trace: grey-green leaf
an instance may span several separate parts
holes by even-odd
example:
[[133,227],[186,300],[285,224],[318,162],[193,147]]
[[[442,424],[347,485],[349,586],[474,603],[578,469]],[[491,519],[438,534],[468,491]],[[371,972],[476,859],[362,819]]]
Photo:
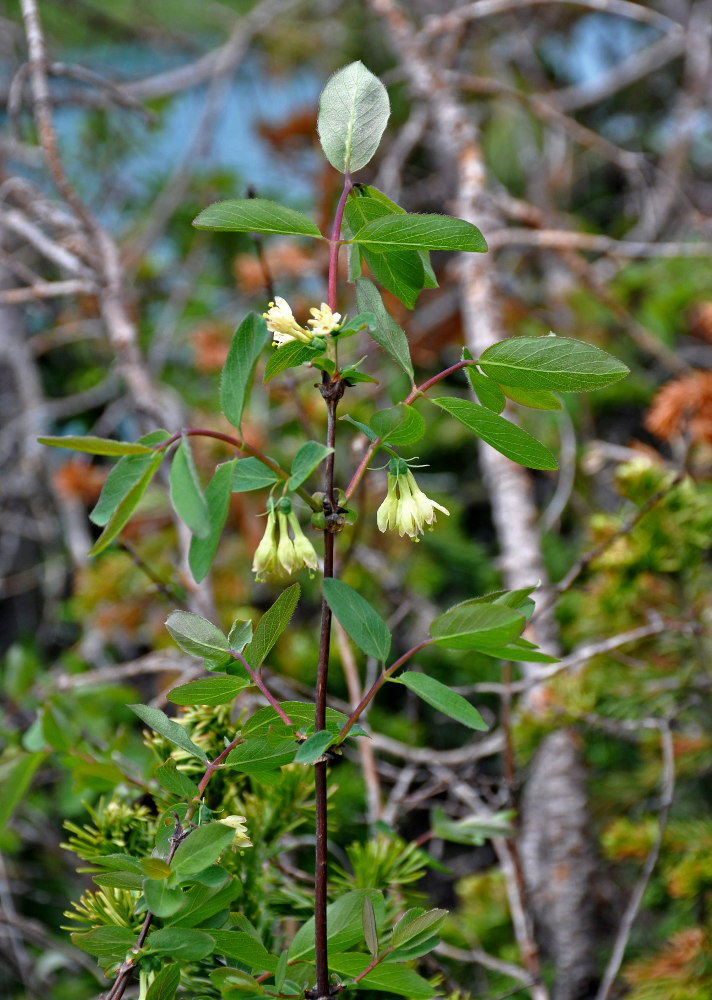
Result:
[[236,619],[232,625],[228,637],[228,641],[230,649],[233,653],[241,653],[247,643],[251,641],[253,632],[252,620],[248,620]]
[[231,652],[227,637],[214,625],[206,619],[186,611],[176,610],[170,614],[166,622],[166,628],[180,647],[184,651],[200,657],[208,657]]
[[357,171],[368,163],[376,151],[390,114],[390,105],[387,92],[381,81],[360,62],[356,61],[340,69],[330,77],[321,93],[318,120],[318,131],[321,144],[327,160],[340,172]]
[[265,319],[259,314],[253,312],[248,314],[238,327],[233,336],[221,377],[220,390],[220,404],[225,417],[236,427],[240,427],[243,411],[251,387],[258,358],[268,338],[268,333]]
[[375,413],[370,421],[372,429],[382,441],[398,446],[408,445],[414,443],[423,437],[426,427],[424,418],[414,407],[406,404],[400,403],[393,407]]
[[179,910],[185,901],[184,892],[179,888],[169,888],[165,879],[158,879],[146,878],[143,883],[143,890],[147,908],[158,917],[163,918],[171,916]]
[[210,526],[207,503],[201,485],[187,436],[183,435],[182,439],[175,453],[171,467],[170,478],[170,494],[171,502],[177,514],[190,529],[193,535],[201,539],[210,538]]
[[[152,480],[155,473],[162,462],[165,452],[159,450],[147,462],[144,470],[116,506],[103,531],[88,553],[91,556],[96,555],[109,546],[120,533],[123,528],[130,519]],[[142,461],[150,457],[149,456],[135,456],[137,461]],[[123,461],[132,461],[134,456],[127,456]]]
[[239,692],[250,685],[250,681],[241,677],[223,676],[216,676],[187,683],[171,690],[167,696],[168,701],[174,704],[182,706],[205,705],[210,706],[226,704],[232,702]]
[[[367,896],[371,899],[374,909],[377,926],[381,925],[385,918],[385,907],[382,892],[374,889],[358,889],[347,892],[327,907],[328,946],[330,952],[337,952],[343,949],[348,949],[362,940],[363,932],[361,921],[363,899]],[[289,961],[308,958],[314,953],[314,918],[312,917],[299,930],[293,939],[288,951]],[[367,964],[365,955],[363,961]]]
[[198,795],[198,786],[185,774],[177,769],[176,761],[170,757],[164,764],[157,768],[155,776],[158,781],[168,790],[179,797],[189,800]]
[[322,581],[323,594],[334,615],[358,647],[364,652],[381,660],[385,660],[390,650],[391,638],[387,625],[367,600],[343,581],[327,578]]
[[299,212],[270,200],[260,198],[227,200],[215,203],[202,211],[192,223],[196,228],[221,231],[254,232],[268,234],[301,235],[321,238],[321,233],[313,221]]
[[289,490],[296,490],[309,476],[317,467],[334,449],[316,441],[308,441],[299,448],[293,459],[290,478],[287,485]]
[[282,593],[270,608],[262,617],[255,631],[254,638],[247,648],[246,656],[251,666],[256,669],[260,666],[289,622],[296,607],[300,594],[299,584],[293,584]]
[[488,727],[475,707],[470,704],[464,697],[430,676],[412,671],[406,671],[394,680],[403,684],[419,696],[422,700],[444,714],[460,722],[469,728],[480,731],[486,731]]
[[294,762],[307,765],[313,764],[320,759],[325,751],[334,741],[334,737],[332,733],[327,730],[321,730],[310,735],[300,746],[294,758]]
[[510,338],[493,345],[485,350],[478,361],[485,374],[504,385],[529,389],[561,391],[583,391],[596,389],[610,384],[624,377],[630,371],[625,365],[603,350],[576,340],[551,336],[532,338]]
[[378,934],[373,904],[370,898],[366,896],[363,901],[362,912],[362,923],[365,941],[369,951],[374,958],[378,953]]
[[229,509],[233,480],[238,461],[234,459],[218,466],[205,492],[205,498],[208,514],[209,535],[205,538],[192,537],[189,553],[189,565],[194,578],[198,582],[202,581],[209,571],[216,554]]
[[[99,499],[89,516],[92,522],[101,527],[105,526],[121,501],[151,465],[155,457],[153,453],[122,457],[110,471],[103,485]],[[171,435],[165,430],[160,429],[139,438],[138,444],[148,447],[165,442]]]
[[270,357],[265,368],[263,383],[266,384],[278,374],[288,369],[300,366],[306,362],[315,360],[324,353],[323,348],[315,347],[311,344],[295,340],[276,348]]
[[177,963],[173,963],[166,966],[157,973],[146,994],[146,1000],[172,1000],[175,996],[180,980],[180,968]]
[[384,253],[401,248],[408,250],[436,250],[482,252],[487,251],[487,244],[480,231],[472,224],[464,220],[435,214],[393,214],[374,219],[357,232],[352,241],[365,248]]
[[[496,413],[500,413],[504,410],[506,403],[506,397],[499,385],[491,379],[481,373],[472,365],[465,368],[466,375],[474,392],[482,405]],[[466,357],[470,352],[465,352]]]
[[165,715],[160,709],[140,704],[134,704],[128,706],[145,724],[175,745],[201,760],[207,761],[207,757],[204,751],[191,740],[182,726]]
[[555,458],[542,444],[521,428],[488,409],[470,401],[454,397],[443,397],[430,400],[448,412],[489,445],[515,462],[530,468],[545,470],[552,470],[558,467]]
[[210,955],[215,947],[215,941],[207,932],[190,928],[175,928],[169,927],[154,931],[147,937],[146,944],[148,950],[160,954],[167,954],[173,958],[188,961],[197,961]]
[[410,378],[413,379],[413,368],[406,335],[402,328],[393,320],[384,305],[378,290],[372,282],[364,278],[359,278],[356,282],[356,297],[359,311],[372,313],[376,319],[376,329],[369,329],[369,336],[393,357]]
[[172,869],[182,876],[196,874],[214,863],[225,848],[229,846],[233,839],[235,830],[231,827],[219,822],[213,822],[193,829],[177,848],[172,861]]
[[245,492],[268,487],[280,481],[280,477],[267,466],[254,456],[239,460],[233,479],[232,486],[232,492]]
[[[353,988],[393,993],[409,1000],[429,1000],[438,995],[438,990],[414,971],[406,966],[392,961],[383,961],[361,979]],[[368,965],[368,956],[350,953],[329,955],[329,968],[343,976],[354,977],[360,975]]]
[[395,948],[409,942],[414,942],[418,937],[431,936],[437,932],[447,917],[448,911],[444,909],[432,909],[424,912],[421,908],[414,908],[407,911],[394,927],[391,942]]
[[539,389],[527,389],[520,387],[501,385],[501,389],[506,396],[514,402],[535,409],[551,410],[562,409],[562,404],[558,397],[551,390]]

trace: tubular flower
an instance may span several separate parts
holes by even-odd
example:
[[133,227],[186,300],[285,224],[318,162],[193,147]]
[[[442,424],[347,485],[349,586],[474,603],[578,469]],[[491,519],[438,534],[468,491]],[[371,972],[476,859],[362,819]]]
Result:
[[312,327],[313,336],[326,337],[334,330],[338,328],[341,320],[341,314],[337,312],[332,312],[331,308],[323,301],[320,308],[313,307],[309,310],[313,318],[307,321],[307,324]]
[[294,544],[289,535],[287,515],[280,510],[278,513],[279,531],[278,560],[286,575],[291,575],[297,567],[297,559]]
[[304,534],[302,529],[298,521],[296,514],[293,512],[288,515],[288,520],[294,536],[294,549],[298,566],[306,566],[310,571],[319,569],[317,554],[312,544]]
[[278,548],[276,538],[276,518],[273,503],[269,501],[267,525],[263,537],[254,554],[252,570],[256,575],[257,581],[264,581],[269,578],[281,575],[278,560]]
[[234,829],[235,831],[231,846],[238,848],[251,847],[252,843],[248,835],[246,824],[246,817],[238,815],[230,815],[217,821]]
[[449,516],[448,510],[426,496],[419,487],[405,461],[393,458],[390,463],[387,494],[377,513],[377,525],[380,531],[397,528],[401,537],[406,534],[417,541],[419,535],[423,533],[425,524],[431,526],[436,520],[436,509]]
[[275,301],[270,303],[269,309],[263,316],[267,322],[267,328],[273,335],[273,346],[280,347],[287,343],[296,340],[308,343],[313,339],[314,333],[300,326],[296,321],[289,305],[283,297],[276,296]]

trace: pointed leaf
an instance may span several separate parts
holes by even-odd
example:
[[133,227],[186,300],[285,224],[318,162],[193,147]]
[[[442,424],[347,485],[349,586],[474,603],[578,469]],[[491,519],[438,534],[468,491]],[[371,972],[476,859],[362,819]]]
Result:
[[238,461],[232,484],[232,492],[244,492],[268,487],[280,481],[280,477],[262,462],[258,458],[249,457]]
[[231,460],[218,466],[205,492],[205,498],[208,514],[209,535],[204,539],[194,536],[191,541],[189,553],[189,563],[191,571],[196,582],[201,582],[208,573],[217,552],[221,536],[227,517],[232,491],[232,484],[238,460]]
[[146,1000],[174,1000],[175,995],[180,981],[180,967],[177,963],[173,963],[166,966],[157,973],[146,994]]
[[215,941],[208,933],[199,930],[180,928],[164,928],[151,932],[146,941],[146,947],[150,952],[169,955],[173,958],[185,961],[197,961],[206,957],[212,953],[215,947]]
[[204,751],[191,741],[184,728],[179,724],[165,715],[160,709],[139,704],[134,704],[128,706],[146,725],[180,748],[203,761],[207,761],[207,757]]
[[280,955],[277,965],[274,972],[274,980],[277,991],[281,992],[286,978],[287,966],[288,958],[286,950],[283,950]]
[[143,884],[143,891],[147,908],[158,917],[163,918],[170,917],[179,911],[187,899],[184,893],[180,888],[169,888],[165,879],[158,880],[146,877]]
[[430,630],[431,635],[439,645],[455,649],[470,649],[504,645],[518,637],[526,624],[525,616],[514,608],[486,603],[476,599],[458,604],[433,621]]
[[378,934],[373,904],[370,898],[366,896],[363,901],[362,912],[362,923],[365,941],[371,956],[376,957],[378,953]]
[[[284,733],[285,737],[298,728],[304,731],[308,731],[314,727],[315,707],[313,703],[289,701],[281,702],[281,707],[292,720],[293,726],[288,728],[276,715],[272,706],[266,706],[259,710],[245,722],[242,732],[246,736],[266,736],[269,731]],[[347,721],[347,715],[327,707],[326,712],[326,727],[335,737]],[[350,735],[365,735],[365,731],[360,726],[355,726],[350,731]]]
[[291,235],[303,235],[321,238],[320,231],[313,221],[301,213],[270,200],[260,198],[227,200],[215,203],[202,211],[192,223],[196,228],[209,230]]
[[176,610],[171,613],[166,621],[166,628],[179,646],[184,651],[200,657],[208,657],[231,652],[227,637],[214,625],[206,619],[186,611]]
[[72,933],[71,938],[74,945],[86,952],[95,956],[102,963],[112,961],[122,961],[128,952],[135,943],[137,936],[131,929],[121,926],[112,925],[98,927],[85,933]]
[[332,453],[334,449],[326,446],[316,441],[308,441],[299,448],[292,462],[290,478],[287,485],[288,490],[296,490],[328,455]]
[[86,436],[50,436],[38,438],[39,443],[50,446],[64,448],[71,450],[98,455],[115,456],[145,454],[153,451],[150,447],[138,442],[121,442],[88,435]]
[[239,677],[219,676],[189,682],[170,691],[167,696],[168,701],[174,704],[184,706],[204,705],[209,706],[231,703],[240,691],[250,686],[251,681]]
[[358,647],[364,652],[381,660],[386,660],[390,649],[391,637],[387,625],[371,605],[357,592],[343,581],[327,578],[322,581],[322,592],[334,615]]
[[[506,397],[498,384],[478,371],[474,366],[466,366],[465,372],[472,388],[481,404],[496,413],[500,413],[504,410],[506,403]],[[465,358],[472,356],[468,350],[463,352]]]
[[424,701],[442,713],[458,721],[472,729],[480,731],[487,731],[488,727],[477,710],[462,696],[428,675],[407,671],[394,680],[403,684],[418,695]]
[[530,389],[501,385],[501,389],[506,396],[514,402],[531,408],[547,410],[551,410],[562,409],[562,403],[554,393],[548,390],[538,389]]
[[266,738],[246,739],[233,749],[225,760],[225,767],[232,767],[244,773],[253,773],[263,771],[274,771],[285,765],[293,762],[297,748],[294,739],[282,740],[276,743]]
[[184,434],[173,458],[170,475],[170,500],[177,514],[190,529],[193,534],[202,540],[210,537],[210,523],[208,517],[208,509],[187,436]]
[[[123,528],[130,519],[148,487],[164,456],[164,451],[159,451],[150,458],[145,469],[116,506],[102,533],[89,551],[90,556],[96,555],[109,546],[120,533]],[[137,460],[142,461],[145,456],[136,456]],[[122,460],[131,461],[132,456]]]
[[[277,957],[269,953],[263,944],[246,932],[235,930],[217,930],[210,933],[216,940],[216,953],[239,961],[256,972],[272,971],[276,969],[278,962]],[[286,951],[281,953],[286,957]]]
[[2,782],[2,796],[0,796],[0,829],[4,827],[29,787],[35,772],[47,755],[43,753],[22,753],[8,762],[4,761],[0,770],[0,778]]
[[[350,988],[372,990],[393,993],[409,1000],[429,1000],[438,995],[438,990],[407,966],[388,961],[383,961]],[[329,968],[342,976],[355,977],[361,974],[369,963],[368,956],[350,953],[329,955]]]
[[625,376],[630,369],[605,351],[577,340],[551,335],[547,337],[531,338],[512,338],[496,343],[484,351],[479,360],[479,365],[486,374],[501,384],[528,389],[563,391],[586,391],[606,386]]
[[170,758],[157,769],[155,776],[161,785],[169,791],[178,797],[190,800],[198,795],[198,786],[185,774],[177,769],[176,761]]
[[375,413],[370,421],[372,429],[381,440],[397,446],[402,446],[414,443],[422,438],[426,429],[425,421],[421,414],[412,406],[400,402],[395,406]]
[[236,428],[240,427],[244,407],[253,381],[255,369],[260,354],[268,339],[268,334],[265,317],[253,312],[247,315],[233,335],[220,382],[220,405],[225,416]]
[[360,312],[370,312],[376,316],[376,329],[369,330],[369,336],[378,344],[391,355],[412,380],[413,376],[413,368],[407,340],[405,333],[386,310],[380,295],[374,284],[367,279],[361,278],[356,281],[356,290],[357,304]]
[[435,214],[405,214],[383,216],[368,223],[354,235],[353,242],[367,249],[383,252],[400,248],[411,250],[441,250],[483,252],[487,250],[487,245],[480,231],[472,224],[464,220]]
[[376,151],[390,114],[390,106],[387,92],[381,81],[360,62],[356,61],[340,69],[330,77],[321,93],[318,118],[318,132],[323,151],[329,163],[342,173],[357,171],[368,163]]
[[181,876],[196,874],[214,863],[223,851],[231,844],[235,832],[233,828],[219,822],[213,822],[193,829],[177,848],[172,861],[172,869]]
[[444,922],[448,915],[448,911],[444,909],[432,909],[424,912],[421,908],[414,908],[407,911],[394,927],[391,942],[394,947],[398,947],[408,942],[413,942],[417,939],[431,936],[437,932]]
[[275,348],[266,365],[263,383],[266,384],[278,374],[285,370],[300,366],[305,363],[319,358],[324,352],[323,347],[316,347],[310,344],[297,340],[288,342],[281,347]]
[[[352,947],[362,940],[363,932],[361,917],[364,897],[370,898],[374,908],[377,926],[381,926],[385,918],[385,907],[382,892],[374,889],[359,889],[345,893],[327,907],[328,949],[335,952]],[[292,941],[288,951],[289,962],[307,958],[314,954],[314,918],[312,917],[299,930]],[[366,956],[357,956],[363,959],[365,968],[368,960]]]
[[485,843],[487,839],[494,837],[512,837],[514,830],[511,822],[515,814],[511,811],[500,812],[485,818],[480,818],[476,816],[457,821],[452,821],[442,809],[434,809],[431,821],[431,828],[434,836],[451,842],[479,846]]
[[[152,453],[139,455],[122,457],[109,473],[103,487],[97,504],[89,515],[92,522],[101,527],[105,526],[121,501],[149,467],[156,456]],[[157,430],[140,438],[138,444],[148,447],[165,442],[171,435],[166,430]]]
[[430,401],[448,412],[489,445],[515,462],[530,468],[545,470],[552,470],[558,467],[555,458],[543,445],[521,428],[486,408],[472,402],[454,397],[441,397]]
[[253,633],[252,620],[247,620],[235,619],[228,635],[228,641],[230,649],[233,653],[241,653],[247,643],[251,641]]
[[300,745],[294,758],[294,763],[312,765],[320,759],[325,751],[334,741],[334,735],[327,730],[322,730],[314,733],[310,736]]
[[282,593],[271,607],[262,617],[255,631],[254,637],[246,651],[246,656],[251,666],[255,669],[260,666],[288,624],[293,614],[300,596],[300,588],[298,584],[293,584]]

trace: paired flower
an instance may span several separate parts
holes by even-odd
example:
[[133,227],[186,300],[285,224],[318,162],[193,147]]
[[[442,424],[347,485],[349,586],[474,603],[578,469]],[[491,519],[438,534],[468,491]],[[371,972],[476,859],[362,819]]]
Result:
[[251,847],[252,843],[248,835],[246,823],[246,817],[238,815],[229,815],[217,821],[231,828],[235,831],[231,846],[238,848]]
[[[252,569],[258,581],[269,579],[284,579],[303,567],[308,567],[310,571],[318,569],[318,557],[313,545],[305,536],[288,498],[284,497],[277,501],[269,500],[267,511],[268,517],[265,533],[255,552]],[[289,533],[290,526],[293,537]]]
[[436,509],[449,516],[448,510],[426,496],[418,486],[412,473],[403,459],[391,459],[389,467],[387,495],[377,512],[377,526],[381,532],[397,528],[401,537],[405,534],[417,541],[419,535],[424,533],[424,524],[431,526],[436,522]]
[[313,318],[307,321],[308,329],[298,324],[287,301],[280,296],[276,296],[274,302],[269,303],[269,309],[263,315],[267,322],[267,328],[273,335],[273,346],[278,348],[292,341],[311,342],[314,337],[325,337],[338,327],[341,320],[341,314],[333,312],[326,303],[322,303],[320,308],[313,307],[310,311]]

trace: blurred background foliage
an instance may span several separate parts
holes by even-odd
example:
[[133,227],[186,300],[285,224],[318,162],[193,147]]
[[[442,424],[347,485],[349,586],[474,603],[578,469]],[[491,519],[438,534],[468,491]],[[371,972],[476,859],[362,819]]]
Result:
[[[561,457],[562,473],[533,475],[551,580],[561,580],[581,556],[613,537],[556,607],[564,652],[650,625],[650,631],[550,679],[539,712],[515,702],[511,727],[516,772],[509,788],[497,756],[461,764],[457,773],[495,807],[516,805],[538,744],[550,731],[572,726],[586,765],[591,827],[598,854],[595,887],[599,953],[605,956],[629,893],[659,836],[659,857],[633,930],[619,993],[635,1000],[705,999],[712,994],[712,750],[709,705],[712,392],[712,274],[708,257],[633,259],[511,244],[497,253],[496,278],[507,335],[538,336],[552,330],[605,347],[631,367],[631,376],[601,392],[565,396],[563,411],[521,410],[521,423]],[[0,770],[6,789],[0,808],[0,990],[6,997],[84,998],[102,988],[92,959],[70,946],[63,912],[95,885],[61,844],[128,850],[140,809],[156,812],[146,783],[154,761],[126,702],[154,701],[196,665],[182,662],[163,626],[168,611],[195,597],[162,484],[152,487],[117,547],[88,562],[91,510],[110,466],[106,460],[44,452],[32,502],[11,492],[4,504],[3,582],[0,631],[4,659]],[[208,202],[254,192],[307,211],[326,227],[339,181],[316,153],[316,99],[326,76],[340,65],[359,57],[388,84],[394,112],[385,147],[399,138],[415,111],[380,21],[359,2],[282,3],[254,38],[223,93],[203,84],[142,100],[142,107],[92,106],[93,87],[57,75],[55,121],[68,174],[91,211],[118,239],[130,286],[130,307],[148,370],[186,425],[228,430],[217,406],[219,377],[233,329],[244,311],[267,306],[266,276],[300,315],[324,296],[327,261],[321,249],[277,237],[259,245],[245,235],[196,232],[190,222]],[[655,27],[573,5],[550,4],[470,25],[448,41],[462,50],[458,72],[497,84],[470,92],[493,195],[514,217],[539,214],[565,229],[627,239],[667,145],[686,76],[680,59],[576,112],[579,124],[639,158],[634,180],[595,147],[580,149],[508,91],[526,95],[584,85],[656,39]],[[388,812],[379,840],[369,838],[359,758],[347,756],[333,772],[333,853],[347,887],[390,886],[394,905],[428,898],[452,913],[430,968],[451,995],[493,997],[513,984],[504,971],[470,963],[473,947],[510,963],[518,960],[503,877],[491,847],[428,841],[408,871],[406,843],[428,835],[433,803],[459,811],[433,773],[408,757],[408,746],[450,750],[464,744],[463,732],[394,684],[370,710]],[[375,530],[375,511],[385,492],[385,472],[370,475],[359,492],[359,521],[344,533],[342,573],[394,623],[396,654],[423,637],[436,609],[501,586],[493,520],[472,437],[419,404],[430,431],[416,449],[422,487],[451,509],[419,546]],[[117,81],[150,78],[193,62],[225,41],[253,2],[45,0],[40,7],[51,56]],[[147,430],[120,383],[94,295],[83,294],[4,307],[21,324],[43,405],[40,433],[97,433],[133,439]],[[255,846],[240,859],[246,915],[256,924],[308,909],[309,857],[300,821],[311,805],[296,775],[281,787],[246,778],[231,793]],[[235,493],[206,598],[222,626],[265,610],[274,595],[246,571],[262,531],[263,493]],[[304,437],[320,438],[323,407],[310,373],[297,372],[253,393],[244,437],[287,463]],[[394,298],[387,303],[408,330],[414,362],[424,377],[459,359],[463,336],[456,287],[457,261],[433,255],[440,288],[424,291],[410,320]],[[397,165],[378,160],[363,179],[386,185],[409,211],[453,211],[451,180],[429,147],[425,125]],[[306,697],[315,680],[319,584],[304,573],[302,604],[270,662],[279,696]],[[677,183],[698,215],[699,231],[677,216],[659,236],[669,242],[709,234],[712,157],[709,105],[701,102]],[[470,694],[493,727],[500,717],[500,664],[482,656],[430,649],[421,654],[422,669]],[[0,169],[6,205],[33,185],[51,194],[27,106],[5,122]],[[1,87],[5,92],[26,55],[18,3],[3,4]],[[359,421],[402,397],[403,384],[381,377],[349,394],[348,412]],[[675,785],[666,805],[660,734],[660,719],[672,727]],[[194,449],[203,482],[229,451],[214,440]],[[330,683],[336,708],[350,700],[338,646]],[[337,482],[346,483],[358,454],[347,442],[337,457]],[[8,436],[5,475],[33,448]],[[389,798],[404,765],[415,770],[401,800]],[[289,865],[278,866],[272,847],[289,833]],[[7,427],[23,403],[15,393],[3,406]],[[379,378],[382,360],[364,344],[368,371]],[[37,255],[20,248],[19,264],[35,268]],[[417,13],[442,14],[444,5],[421,3]],[[455,375],[447,390],[465,394],[465,380]],[[345,284],[341,311],[356,312]],[[269,829],[266,814],[288,823]],[[671,819],[661,834],[661,808]]]

